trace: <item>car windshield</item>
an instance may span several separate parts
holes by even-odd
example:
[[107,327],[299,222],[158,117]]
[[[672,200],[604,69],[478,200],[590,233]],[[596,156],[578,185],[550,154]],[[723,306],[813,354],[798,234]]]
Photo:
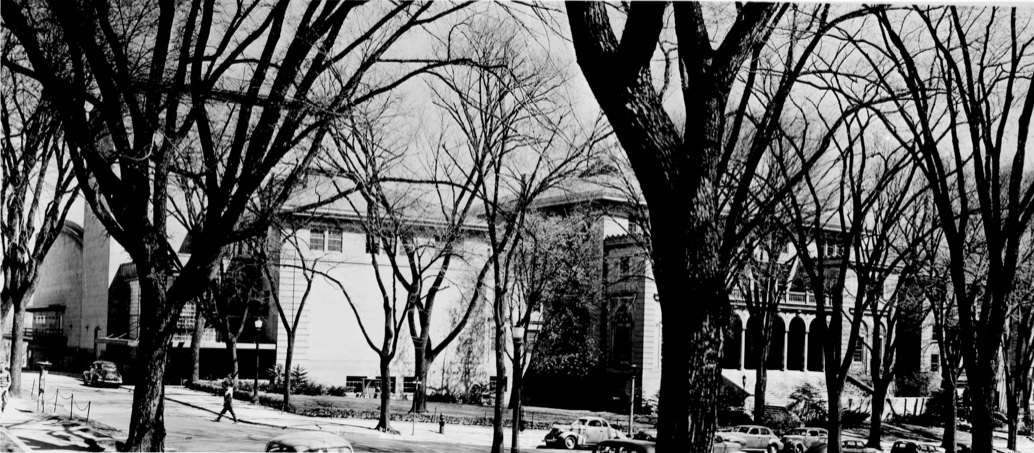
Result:
[[739,428],[738,428],[737,432],[742,433],[749,433],[750,429],[750,427],[741,427]]
[[796,429],[791,432],[791,435],[807,435],[808,431],[804,429]]
[[101,364],[101,368],[104,370],[109,371],[115,371],[117,367],[113,364],[109,363],[104,363],[106,364]]

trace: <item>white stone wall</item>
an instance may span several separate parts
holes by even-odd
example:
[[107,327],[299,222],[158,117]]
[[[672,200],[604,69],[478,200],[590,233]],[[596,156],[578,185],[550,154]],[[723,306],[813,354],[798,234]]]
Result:
[[[384,331],[383,300],[370,255],[366,251],[365,234],[344,231],[342,252],[308,251],[309,230],[302,229],[297,232],[303,247],[300,256],[289,243],[282,248],[279,282],[279,295],[289,321],[293,321],[300,305],[306,283],[299,266],[302,259],[341,282],[354,305],[354,309],[338,286],[324,278],[317,276],[303,310],[296,336],[293,363],[306,369],[310,378],[325,385],[344,386],[348,376],[376,377],[380,375],[378,354],[371,349],[359,323],[360,318],[372,343],[378,348],[382,346]],[[484,261],[485,245],[469,239],[462,246],[464,259],[453,258],[445,283],[435,302],[431,338],[436,341],[443,339],[465,306],[476,272]],[[462,334],[431,366],[427,387],[456,386],[456,369],[461,367],[458,348],[464,338]],[[476,378],[483,378],[485,385],[495,370],[491,350],[491,318],[479,318],[473,317],[466,328],[488,333],[475,340],[488,348],[478,355]],[[397,345],[398,351],[391,367],[398,391],[402,388],[404,376],[412,376],[412,342],[407,325],[402,322]],[[377,257],[380,274],[386,288],[391,288],[392,270],[386,254],[382,251]],[[286,358],[287,335],[282,323],[278,323],[277,340],[277,362],[283,364]],[[397,310],[401,311],[405,304],[405,291],[397,282]],[[400,265],[406,266],[404,254],[399,254]],[[433,267],[424,275],[432,275],[438,268]]]

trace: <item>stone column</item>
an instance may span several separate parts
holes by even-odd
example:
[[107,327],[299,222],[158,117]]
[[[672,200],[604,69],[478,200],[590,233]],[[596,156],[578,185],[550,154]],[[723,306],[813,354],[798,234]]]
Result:
[[745,368],[745,345],[746,323],[741,321],[740,335],[739,342],[739,369],[742,370]]
[[805,317],[806,318],[802,318],[804,321],[804,332],[803,371],[809,371],[808,362],[808,353],[810,346],[811,339],[809,332],[810,327],[810,323],[809,319]]

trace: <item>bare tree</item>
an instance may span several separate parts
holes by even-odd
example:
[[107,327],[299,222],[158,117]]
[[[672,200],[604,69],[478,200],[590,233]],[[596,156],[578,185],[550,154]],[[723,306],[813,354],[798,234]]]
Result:
[[[825,136],[839,153],[837,158],[804,178],[799,195],[787,198],[786,205],[789,235],[798,253],[810,290],[815,295],[818,326],[812,328],[812,333],[828,340],[821,343],[827,392],[829,444],[831,451],[838,452],[840,445],[841,412],[840,401],[856,350],[864,347],[860,335],[865,316],[880,311],[893,296],[893,286],[887,283],[899,270],[908,254],[897,254],[895,250],[906,250],[920,245],[920,238],[906,235],[900,223],[911,221],[905,216],[920,199],[924,189],[916,181],[917,170],[909,156],[898,149],[882,147],[870,128],[875,121],[870,114],[852,114],[842,134]],[[823,146],[823,142],[807,145],[815,139],[800,135],[786,139],[805,145],[789,144],[792,153],[800,153],[802,146]],[[874,326],[880,319],[869,319]],[[846,345],[842,341],[848,328]]]
[[1012,295],[1004,341],[1004,364],[1006,384],[1006,417],[1008,425],[1007,447],[1015,450],[1018,439],[1018,432],[1021,426],[1031,427],[1031,416],[1029,407],[1032,391],[1031,371],[1034,367],[1034,263],[1034,249],[1030,237],[1024,242],[1024,252],[1020,260],[1020,267],[1017,272],[1015,291]]
[[[282,410],[286,411],[291,408],[290,400],[292,389],[292,367],[297,333],[305,312],[305,306],[309,299],[317,274],[318,260],[305,260],[296,236],[282,228],[275,228],[276,234],[285,239],[275,253],[270,253],[266,246],[258,250],[258,258],[262,266],[262,272],[269,283],[271,296],[287,338],[285,355]],[[280,297],[279,275],[286,270],[300,271],[305,282],[304,290],[296,305],[288,307]],[[285,250],[286,245],[291,249]]]
[[[449,57],[414,58],[393,50],[415,33],[425,33],[427,25],[464,9],[468,4],[308,3],[246,1],[222,5],[212,0],[144,2],[124,4],[55,2],[29,5],[16,0],[2,2],[2,21],[26,51],[28,63],[15,69],[39,80],[44,92],[63,101],[57,108],[84,196],[112,237],[126,249],[136,265],[141,284],[141,336],[137,355],[143,375],[135,390],[126,450],[164,450],[163,379],[169,342],[182,306],[213,278],[225,246],[264,231],[267,214],[251,212],[254,191],[273,178],[285,182],[275,201],[282,203],[325,134],[327,121],[430,70],[451,63]],[[204,194],[204,222],[193,238],[196,251],[182,264],[167,239],[167,212],[172,157],[188,137],[195,137],[203,159],[191,178]],[[102,126],[111,136],[107,143],[96,142],[93,131]],[[91,121],[83,110],[84,102],[95,106]]]
[[[629,158],[649,207],[654,268],[664,318],[690,322],[665,322],[662,333],[662,376],[658,426],[660,451],[692,451],[703,453],[711,448],[716,400],[718,396],[722,342],[730,315],[727,279],[742,240],[753,228],[750,213],[750,191],[757,166],[778,126],[786,101],[822,38],[833,25],[859,15],[856,11],[831,19],[828,5],[805,8],[771,4],[748,4],[716,8],[717,24],[708,22],[703,4],[676,2],[671,7],[677,45],[661,46],[665,54],[675,55],[679,72],[685,125],[680,131],[667,111],[651,71],[651,61],[664,34],[667,3],[631,3],[619,41],[604,3],[568,3],[566,7],[578,63]],[[770,56],[764,50],[778,24],[785,20],[794,25],[779,39],[791,43],[776,53],[782,60],[781,70],[769,75],[778,81],[773,102],[754,103],[754,81],[769,76],[752,70],[742,86],[740,102],[732,102],[733,88],[745,63]],[[747,111],[760,110],[754,117],[761,118],[748,148],[741,151],[742,167],[737,180],[728,181],[728,168],[738,144]],[[732,195],[720,210],[719,193],[730,186]]]
[[[747,240],[745,246],[753,251],[742,266],[741,274],[736,283],[736,287],[742,295],[752,322],[748,322],[747,327],[751,341],[747,346],[747,354],[744,359],[753,363],[742,364],[747,368],[754,367],[756,375],[754,394],[754,417],[760,423],[764,421],[767,386],[767,371],[770,366],[780,366],[785,369],[786,363],[776,364],[769,361],[773,340],[778,340],[782,345],[783,338],[773,338],[774,321],[778,314],[782,301],[786,298],[794,268],[798,261],[794,253],[787,253],[790,241],[782,231],[778,231],[774,226],[757,230],[758,237]],[[774,354],[783,354],[781,349]]]
[[534,54],[513,24],[489,18],[459,30],[465,41],[464,51],[487,68],[479,70],[454,67],[440,77],[443,87],[436,89],[436,102],[460,136],[460,144],[451,151],[456,162],[473,163],[472,169],[483,181],[476,196],[486,223],[489,249],[488,266],[492,311],[496,374],[493,445],[492,452],[501,452],[503,447],[504,387],[506,376],[509,326],[524,327],[521,319],[510,319],[507,306],[514,283],[513,264],[529,210],[536,198],[546,190],[586,169],[590,153],[600,139],[597,127],[592,128],[586,136],[578,137],[571,133],[572,110],[560,91],[566,79],[554,62]]
[[[61,232],[70,208],[79,193],[73,172],[68,148],[63,141],[64,128],[55,110],[54,101],[39,90],[39,84],[30,78],[5,66],[0,72],[0,102],[2,137],[0,152],[0,248],[3,287],[0,291],[1,321],[13,311],[10,360],[11,394],[20,396],[22,388],[22,364],[24,360],[24,327],[25,310],[33,295],[40,278],[41,265]],[[5,29],[2,56],[4,61],[21,61],[23,56]]]
[[[979,453],[992,451],[992,427],[998,364],[1022,241],[1034,215],[1034,179],[1025,171],[1031,116],[1034,109],[1034,90],[1030,90],[1030,64],[1034,54],[1031,16],[1014,8],[913,7],[900,10],[874,9],[882,30],[882,40],[865,49],[878,49],[868,57],[878,75],[873,86],[886,92],[901,92],[905,97],[885,119],[891,135],[913,153],[930,183],[950,257],[949,261],[962,334],[961,350],[972,397],[973,449]],[[988,264],[987,283],[977,299],[971,297],[964,253],[970,237],[980,231],[986,244]]]

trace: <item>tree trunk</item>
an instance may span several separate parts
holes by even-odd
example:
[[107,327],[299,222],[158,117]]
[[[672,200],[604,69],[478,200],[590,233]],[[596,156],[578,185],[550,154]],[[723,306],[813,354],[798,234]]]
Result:
[[654,240],[667,246],[654,248],[655,276],[661,301],[662,319],[671,321],[662,323],[662,370],[658,415],[658,452],[711,453],[716,417],[716,404],[721,383],[720,365],[724,327],[728,322],[730,311],[723,278],[716,262],[718,238],[715,231],[699,223],[703,219],[670,218],[682,210],[673,208],[667,216],[660,216],[652,228]]
[[413,401],[410,413],[426,413],[427,409],[426,405],[427,401],[426,390],[427,375],[431,365],[432,360],[425,342],[422,337],[413,337],[414,353],[414,378],[419,382],[413,392]]
[[1007,413],[1008,427],[1007,448],[1014,450],[1018,449],[1017,448],[1019,417],[1019,402],[1020,395],[1015,391],[1011,391],[1007,396]]
[[239,382],[239,367],[237,345],[237,338],[231,335],[227,335],[225,342],[226,347],[230,355],[231,363],[231,374],[233,381],[233,385],[235,389],[239,389],[238,380]]
[[993,436],[994,388],[994,375],[996,370],[989,366],[987,359],[980,358],[976,367],[967,367],[967,375],[969,379],[969,386],[971,410],[969,418],[972,424],[971,437],[971,447],[974,453],[992,453]]
[[890,379],[877,379],[874,383],[874,388],[871,397],[871,413],[869,435],[866,447],[881,449],[880,445],[882,426],[882,416],[889,387]]
[[287,345],[285,361],[285,367],[283,387],[283,400],[282,411],[289,412],[291,408],[290,403],[291,392],[292,390],[291,367],[293,363],[293,356],[295,344],[295,333],[293,330],[287,333]]
[[191,375],[191,382],[196,382],[200,380],[200,360],[201,344],[203,337],[205,326],[205,318],[202,316],[200,307],[196,307],[195,312],[195,326],[192,337],[191,342],[192,372]]
[[948,372],[946,369],[942,381],[942,387],[948,398],[948,407],[944,414],[944,427],[943,438],[941,446],[945,449],[946,453],[953,453],[955,448],[956,441],[957,419],[957,407],[956,388],[954,382],[947,376]]
[[[760,423],[764,423],[764,409],[766,402],[767,380],[767,368],[765,363],[767,360],[767,354],[762,353],[758,355],[760,363],[756,370],[756,380],[754,388],[754,408],[753,413],[755,422]],[[762,351],[768,350],[767,346],[764,346]]]
[[10,376],[11,380],[10,393],[14,396],[21,396],[22,384],[22,365],[25,357],[24,336],[24,319],[26,299],[20,301],[16,301],[14,305],[12,325],[12,334],[10,362]]
[[505,357],[506,353],[505,349],[506,345],[505,330],[497,319],[495,329],[495,342],[496,384],[494,394],[494,410],[492,444],[491,453],[503,453],[504,444],[504,432],[503,428],[504,406],[504,384],[506,377],[506,361]]
[[840,403],[841,389],[833,389],[831,385],[827,390],[828,404],[828,424],[827,428],[828,434],[828,453],[839,453],[841,444],[841,407]]
[[154,271],[147,272],[138,264],[139,279],[140,285],[141,333],[137,350],[137,382],[135,386],[130,426],[125,451],[164,451],[164,443],[166,432],[164,422],[164,379],[170,343],[169,338],[159,333],[168,321],[160,319],[160,308],[168,304],[165,278]]
[[380,381],[380,397],[381,401],[379,422],[375,429],[386,432],[394,432],[390,422],[391,417],[390,406],[390,398],[391,394],[390,383],[390,358],[386,357],[382,355],[380,361],[380,372],[381,376]]

